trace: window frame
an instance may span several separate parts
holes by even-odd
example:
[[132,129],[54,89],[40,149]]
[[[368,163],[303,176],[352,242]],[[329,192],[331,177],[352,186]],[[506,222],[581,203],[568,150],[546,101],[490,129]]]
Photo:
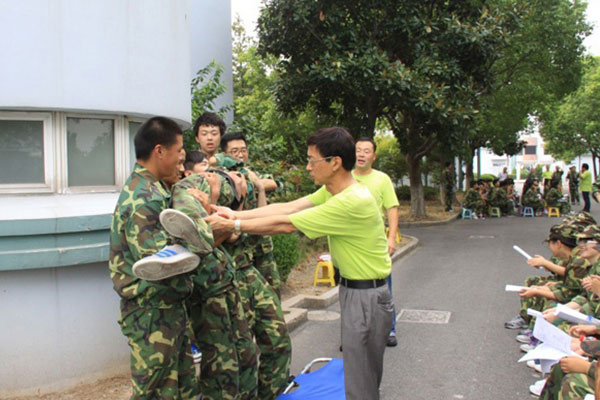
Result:
[[43,153],[44,183],[4,184],[0,183],[0,194],[44,193],[53,193],[55,190],[55,158],[56,138],[51,134],[54,130],[55,116],[52,112],[31,112],[9,111],[0,111],[0,120],[27,121],[42,121],[43,125],[42,135],[43,145],[42,144]]

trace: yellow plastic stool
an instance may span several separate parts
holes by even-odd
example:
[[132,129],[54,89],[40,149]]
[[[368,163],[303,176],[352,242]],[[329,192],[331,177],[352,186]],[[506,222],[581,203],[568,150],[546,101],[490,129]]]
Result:
[[500,218],[501,216],[501,212],[499,207],[490,207],[489,209],[490,217],[496,217]]
[[[315,269],[313,284],[314,288],[318,283],[326,283],[333,287],[335,286],[334,275],[334,270],[330,255],[326,254],[320,256]],[[319,272],[321,272],[321,277],[319,277]]]
[[560,217],[560,209],[557,207],[548,207],[548,217]]
[[[395,241],[398,245],[401,241],[402,237],[400,231],[398,230],[396,234]],[[386,227],[385,232],[386,236],[386,238],[389,233],[389,227]]]

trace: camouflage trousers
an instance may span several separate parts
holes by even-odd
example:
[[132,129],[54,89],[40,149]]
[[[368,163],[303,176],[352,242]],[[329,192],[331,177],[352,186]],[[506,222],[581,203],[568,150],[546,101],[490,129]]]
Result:
[[284,390],[288,382],[291,357],[291,342],[279,300],[274,292],[266,281],[254,267],[250,266],[237,271],[237,279],[250,329],[254,334],[256,342],[260,350],[260,356],[258,378],[258,398],[262,400],[273,399]]
[[453,187],[451,186],[445,188],[445,202],[446,210],[452,210],[454,197]]
[[250,332],[238,290],[234,285],[219,295],[212,296],[190,305],[190,316],[194,333],[195,344],[202,351],[200,390],[204,400],[236,399],[256,399],[258,387],[257,372],[257,347]]
[[566,400],[581,400],[588,394],[594,394],[594,384],[593,379],[586,374],[579,373],[565,374],[561,369],[558,363],[553,366],[553,368],[540,396],[540,400],[551,400],[555,399]]
[[130,348],[131,377],[133,388],[132,400],[177,399],[196,399],[198,395],[197,383],[190,346],[190,328],[184,304],[177,304],[170,308],[140,308],[121,318],[120,323],[123,334],[127,337]]
[[571,203],[576,203],[574,202],[580,203],[579,188],[577,185],[570,185],[569,187],[569,191]]
[[254,256],[254,264],[256,268],[269,284],[276,294],[279,299],[281,298],[281,281],[276,262],[273,253],[273,242],[271,236],[261,236],[258,243]]

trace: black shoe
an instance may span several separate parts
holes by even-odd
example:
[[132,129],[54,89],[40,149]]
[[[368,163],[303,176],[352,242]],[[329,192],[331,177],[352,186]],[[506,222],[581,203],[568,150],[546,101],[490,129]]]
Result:
[[339,347],[339,351],[342,352],[343,352],[343,349],[341,344]]
[[386,346],[389,347],[393,347],[397,346],[398,343],[395,335],[389,335],[387,339]]

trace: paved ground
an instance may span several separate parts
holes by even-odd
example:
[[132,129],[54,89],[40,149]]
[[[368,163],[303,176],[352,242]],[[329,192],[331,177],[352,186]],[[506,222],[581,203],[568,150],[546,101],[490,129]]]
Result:
[[[504,328],[503,323],[517,314],[519,304],[518,295],[503,291],[506,283],[521,285],[526,277],[536,273],[512,247],[515,243],[531,254],[550,255],[543,241],[551,225],[560,221],[555,218],[506,218],[471,221],[461,220],[442,226],[425,228],[403,229],[402,232],[419,238],[420,246],[393,266],[395,304],[398,310],[405,309],[447,311],[451,313],[448,324],[397,323],[399,346],[386,350],[384,378],[381,387],[382,399],[440,400],[445,399],[529,399],[528,386],[540,377],[525,365],[516,362],[521,355],[515,338],[516,332]],[[294,351],[291,372],[296,373],[309,361],[318,357],[339,357],[339,320],[326,322],[309,321],[292,333]],[[328,310],[339,311],[339,305],[335,304]],[[600,212],[593,210],[594,216],[600,221]]]

